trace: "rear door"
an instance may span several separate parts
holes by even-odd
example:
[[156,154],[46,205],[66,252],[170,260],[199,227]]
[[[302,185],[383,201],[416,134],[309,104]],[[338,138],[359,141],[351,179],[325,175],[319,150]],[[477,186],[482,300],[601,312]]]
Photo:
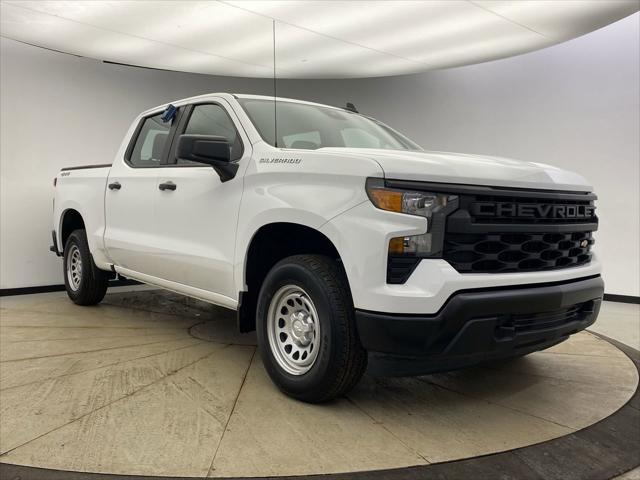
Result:
[[[237,297],[233,281],[233,265],[236,229],[243,186],[243,173],[251,153],[251,146],[235,114],[223,99],[188,106],[185,110],[175,136],[167,164],[158,170],[156,221],[158,244],[158,257],[163,278],[175,282],[233,299]],[[226,138],[231,145],[231,159],[241,164],[236,177],[223,183],[212,167],[197,163],[176,159],[175,154],[179,137],[182,133],[220,136]]]
[[171,135],[177,124],[177,114],[171,122],[162,122],[161,111],[141,119],[123,159],[115,162],[110,171],[105,196],[105,216],[106,220],[104,240],[106,249],[110,258],[117,266],[150,275],[158,274],[157,244],[155,222],[155,203],[157,199],[157,179],[159,167],[167,158]]

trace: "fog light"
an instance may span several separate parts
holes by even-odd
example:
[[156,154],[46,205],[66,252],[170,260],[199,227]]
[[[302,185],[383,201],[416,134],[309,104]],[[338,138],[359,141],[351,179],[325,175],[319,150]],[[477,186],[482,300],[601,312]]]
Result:
[[432,233],[425,233],[425,234],[413,236],[397,237],[391,239],[389,243],[389,255],[413,255],[420,256],[423,254],[428,254],[432,252]]

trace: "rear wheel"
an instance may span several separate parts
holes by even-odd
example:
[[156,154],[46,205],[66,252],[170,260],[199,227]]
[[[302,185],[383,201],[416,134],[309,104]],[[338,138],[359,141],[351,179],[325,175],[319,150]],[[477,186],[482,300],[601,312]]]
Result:
[[366,369],[367,355],[360,343],[356,328],[350,290],[344,273],[335,261],[328,257],[317,255],[296,255],[283,260],[274,266],[265,279],[259,295],[257,314],[257,337],[264,365],[273,382],[285,393],[300,400],[315,403],[327,401],[345,394],[357,383]]
[[75,303],[79,305],[95,305],[103,299],[107,291],[109,274],[97,268],[93,262],[87,242],[85,230],[78,229],[72,232],[66,241],[63,260],[65,285],[68,296]]

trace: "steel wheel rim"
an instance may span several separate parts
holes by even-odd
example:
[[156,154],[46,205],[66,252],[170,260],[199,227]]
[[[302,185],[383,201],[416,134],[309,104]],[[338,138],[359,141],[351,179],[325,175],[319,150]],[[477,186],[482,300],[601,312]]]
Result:
[[286,372],[293,375],[302,375],[309,371],[315,363],[320,349],[320,325],[317,311],[310,297],[301,287],[294,285],[287,285],[279,288],[271,300],[267,316],[267,330],[270,348],[277,363]]
[[82,260],[81,255],[79,249],[76,245],[72,245],[69,252],[67,259],[67,276],[69,285],[73,291],[77,291],[80,287],[82,279]]

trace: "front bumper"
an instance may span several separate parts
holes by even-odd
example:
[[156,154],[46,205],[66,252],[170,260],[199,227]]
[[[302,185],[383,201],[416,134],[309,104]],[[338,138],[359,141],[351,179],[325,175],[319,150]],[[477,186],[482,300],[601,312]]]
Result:
[[437,313],[428,315],[382,313],[356,310],[356,319],[361,342],[369,352],[371,372],[381,375],[415,375],[455,369],[495,359],[522,355],[547,348],[567,339],[570,335],[586,328],[594,322],[598,314],[604,291],[603,282],[600,275],[569,281],[523,287],[503,287],[462,291],[452,295]]

